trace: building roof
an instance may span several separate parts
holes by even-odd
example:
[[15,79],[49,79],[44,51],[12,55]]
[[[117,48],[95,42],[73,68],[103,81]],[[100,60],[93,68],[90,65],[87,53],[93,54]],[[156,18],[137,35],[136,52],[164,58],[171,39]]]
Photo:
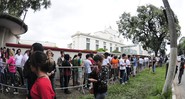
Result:
[[10,29],[11,32],[15,35],[19,35],[27,32],[28,28],[28,26],[19,18],[12,16],[8,14],[2,13],[4,14],[0,14],[0,26]]
[[[61,51],[62,50],[66,52],[76,52],[89,53],[97,53],[97,51],[85,50],[69,49],[65,48],[63,48],[51,47],[47,46],[43,46],[45,50],[50,49],[54,51]],[[27,48],[30,49],[31,47],[31,45],[21,44],[20,44],[6,43],[6,46],[9,47],[23,48]]]

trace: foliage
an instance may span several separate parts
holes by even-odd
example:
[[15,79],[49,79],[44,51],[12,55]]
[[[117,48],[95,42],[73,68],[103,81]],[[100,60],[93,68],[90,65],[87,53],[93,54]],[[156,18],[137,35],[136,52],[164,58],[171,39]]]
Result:
[[177,47],[178,47],[178,55],[181,55],[185,53],[185,40],[182,41],[184,42],[179,43]]
[[6,13],[19,17],[28,9],[30,8],[34,10],[35,11],[40,10],[42,7],[46,9],[49,7],[50,7],[51,3],[51,1],[49,0],[1,0],[0,3],[0,13]]
[[113,50],[115,51],[112,51],[112,53],[121,53],[117,50]]
[[106,49],[100,48],[95,51],[102,52],[106,52]]
[[[165,66],[156,68],[156,72],[155,74],[148,70],[148,68],[146,69],[135,77],[131,77],[130,81],[125,85],[121,85],[118,83],[111,85],[109,85],[108,92],[108,94],[107,99],[171,99],[171,95],[172,95],[171,91],[167,92],[169,93],[165,95],[161,95],[162,89],[165,79]],[[93,99],[93,95],[89,94],[88,95],[84,95],[79,98],[80,99]]]
[[[128,13],[124,12],[121,16],[118,22],[117,21],[119,31],[125,38],[132,39],[133,43],[141,43],[143,47],[145,50],[152,49],[155,53],[156,56],[158,52],[161,47],[161,44],[166,41],[169,41],[169,35],[166,18],[164,12],[163,8],[158,8],[153,5],[147,5],[145,6],[140,6],[137,8],[137,12],[138,12],[137,16],[131,16],[130,13]],[[175,15],[176,24],[176,28],[178,32],[178,36],[180,33],[180,26],[177,24],[179,23],[177,18]]]

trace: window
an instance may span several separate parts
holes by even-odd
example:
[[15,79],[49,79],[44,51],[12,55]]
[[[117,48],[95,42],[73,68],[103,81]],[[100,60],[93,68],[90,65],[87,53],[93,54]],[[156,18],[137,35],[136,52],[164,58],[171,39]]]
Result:
[[110,52],[112,52],[112,47],[110,47]]
[[121,48],[121,52],[123,52],[124,48],[122,46]]
[[110,43],[110,52],[112,52],[112,43]]
[[86,38],[86,50],[90,50],[90,38]]
[[95,42],[96,46],[96,50],[100,49],[99,48],[99,41],[97,39]]
[[106,51],[106,42],[103,42],[103,47]]
[[116,50],[119,51],[119,49],[120,48],[116,47]]

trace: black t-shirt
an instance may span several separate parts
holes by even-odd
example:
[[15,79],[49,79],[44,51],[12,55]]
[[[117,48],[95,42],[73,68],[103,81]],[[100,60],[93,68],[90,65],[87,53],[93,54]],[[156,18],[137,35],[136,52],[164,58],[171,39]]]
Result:
[[94,69],[90,74],[89,78],[92,78],[97,80],[97,82],[93,82],[94,94],[100,93],[104,93],[107,92],[107,88],[108,76],[108,70],[106,66],[102,66],[102,68],[100,72],[98,73],[95,71],[98,69]]

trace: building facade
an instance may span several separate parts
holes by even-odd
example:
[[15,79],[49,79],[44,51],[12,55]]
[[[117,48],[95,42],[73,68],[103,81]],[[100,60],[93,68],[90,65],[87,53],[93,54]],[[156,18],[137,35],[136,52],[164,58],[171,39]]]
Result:
[[108,28],[103,31],[99,31],[94,33],[87,33],[89,34],[85,33],[77,32],[76,34],[72,35],[72,43],[70,44],[68,44],[68,48],[76,49],[87,50],[97,50],[101,48],[105,49],[107,52],[111,52],[116,50],[120,52],[124,51],[123,50],[124,42],[123,38],[119,37],[119,33],[111,28],[111,27]]
[[144,50],[140,44],[134,44],[132,45],[127,45],[123,46],[123,52],[121,53],[123,53],[131,55],[144,55],[149,56],[149,55],[148,51]]

